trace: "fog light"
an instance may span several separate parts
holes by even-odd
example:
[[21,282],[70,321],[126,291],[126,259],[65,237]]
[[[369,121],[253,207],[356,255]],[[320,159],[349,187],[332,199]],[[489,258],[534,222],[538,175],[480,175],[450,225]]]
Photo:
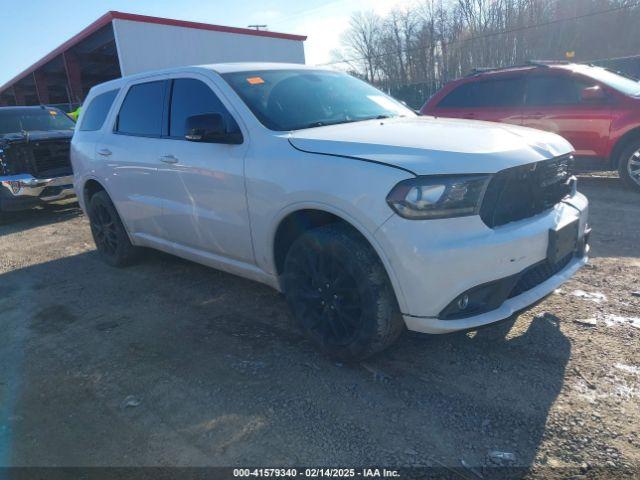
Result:
[[469,295],[465,294],[458,298],[457,305],[459,310],[463,310],[466,309],[469,303]]

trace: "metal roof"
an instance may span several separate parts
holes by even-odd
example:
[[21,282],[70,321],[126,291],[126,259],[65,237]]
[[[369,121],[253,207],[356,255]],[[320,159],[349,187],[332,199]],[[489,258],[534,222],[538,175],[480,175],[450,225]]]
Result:
[[205,30],[237,34],[275,38],[297,41],[307,40],[306,36],[297,35],[261,30],[225,26],[157,17],[127,13],[116,11],[109,11],[77,34],[72,37],[41,59],[14,77],[0,87],[1,92],[49,62],[111,22],[116,19],[138,22]]

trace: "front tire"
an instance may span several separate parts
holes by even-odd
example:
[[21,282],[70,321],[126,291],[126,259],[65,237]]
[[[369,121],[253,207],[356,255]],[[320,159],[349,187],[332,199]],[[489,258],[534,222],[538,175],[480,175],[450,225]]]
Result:
[[619,159],[618,166],[619,175],[624,182],[626,186],[640,194],[640,140],[636,140],[624,149]]
[[294,316],[309,339],[323,352],[342,361],[358,361],[384,350],[396,340],[405,328],[391,284],[384,268],[372,247],[358,234],[343,226],[329,225],[307,231],[295,241],[287,254],[284,265],[283,284],[285,296]]
[[111,200],[105,191],[99,191],[91,197],[88,207],[88,215],[90,222],[91,230],[98,252],[104,261],[111,266],[120,267],[129,265],[135,261],[140,250],[132,245],[122,222]]

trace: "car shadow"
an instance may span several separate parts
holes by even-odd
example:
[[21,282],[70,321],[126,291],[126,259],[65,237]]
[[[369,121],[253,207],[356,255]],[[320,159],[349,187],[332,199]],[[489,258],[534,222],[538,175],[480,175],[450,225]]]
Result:
[[562,387],[571,348],[553,316],[519,320],[472,333],[441,336],[405,335],[395,347],[362,364],[343,365],[318,354],[297,330],[282,297],[268,287],[165,255],[151,255],[133,267],[121,269],[108,268],[92,251],[0,274],[0,307],[6,342],[0,343],[0,364],[8,366],[0,375],[0,465],[319,465],[460,466],[460,458],[483,469],[489,450],[515,453],[517,466],[530,467],[544,435],[548,414]]
[[[540,444],[544,439],[549,412],[561,391],[565,381],[566,370],[571,354],[571,344],[560,328],[561,319],[547,313],[533,318],[514,316],[508,320],[473,331],[434,336],[409,333],[385,355],[381,355],[378,360],[380,367],[388,372],[398,371],[403,380],[410,381],[417,378],[421,382],[413,382],[416,398],[430,398],[439,407],[437,416],[422,421],[428,431],[433,430],[428,436],[435,438],[448,437],[447,448],[439,449],[437,444],[433,447],[440,457],[438,461],[447,465],[460,467],[462,461],[476,468],[486,477],[493,478],[507,467],[511,467],[501,473],[509,478],[519,478],[526,475],[534,463],[545,464],[546,458],[537,458]],[[491,452],[501,452],[514,455],[514,461],[500,461],[491,458]],[[461,474],[470,474],[462,469]]]
[[83,214],[76,200],[55,203],[49,204],[25,210],[8,212],[0,212],[0,235],[7,234],[16,233],[49,224],[62,222]]

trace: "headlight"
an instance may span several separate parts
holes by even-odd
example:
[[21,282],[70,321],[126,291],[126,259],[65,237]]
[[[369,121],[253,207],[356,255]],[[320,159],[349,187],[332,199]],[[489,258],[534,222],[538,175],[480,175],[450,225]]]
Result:
[[490,175],[438,175],[412,178],[398,183],[387,196],[387,201],[393,210],[401,216],[408,219],[430,219],[466,216],[478,214],[486,188],[491,177]]

